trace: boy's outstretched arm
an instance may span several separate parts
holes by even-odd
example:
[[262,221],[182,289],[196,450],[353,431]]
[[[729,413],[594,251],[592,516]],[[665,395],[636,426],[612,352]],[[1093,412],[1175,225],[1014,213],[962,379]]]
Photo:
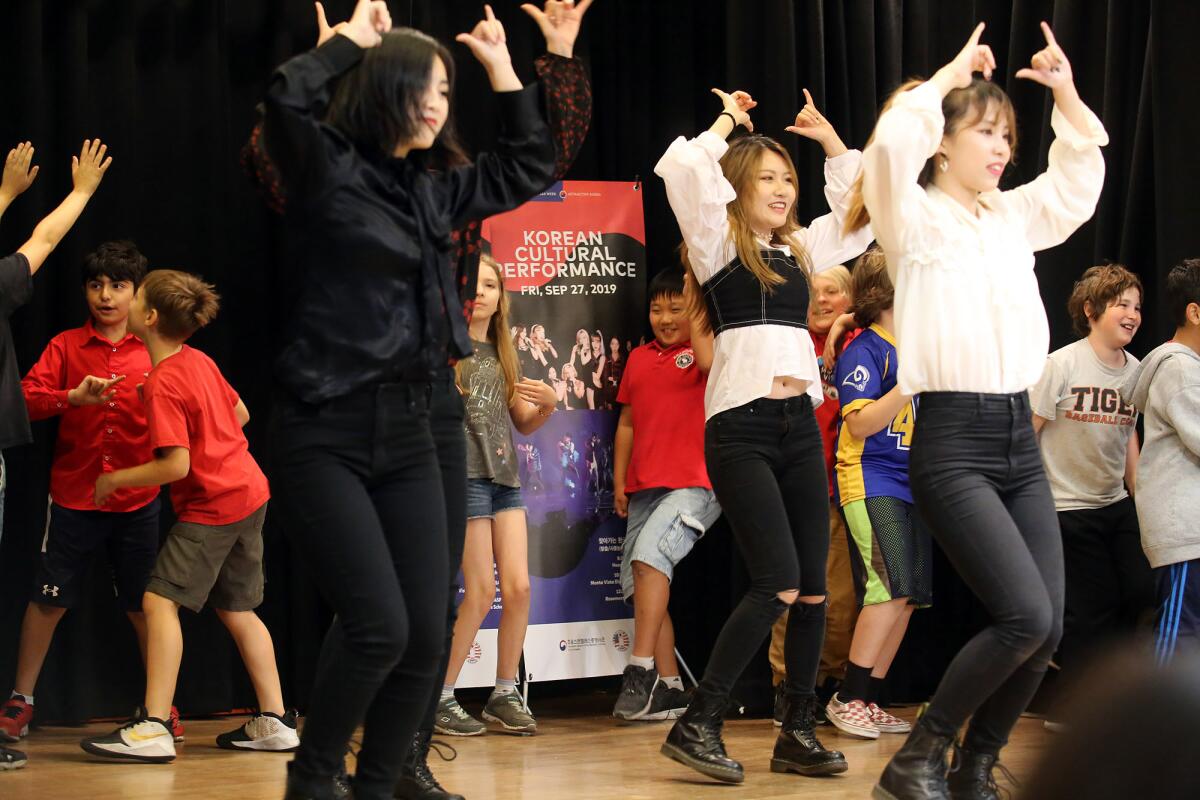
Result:
[[111,157],[105,158],[107,147],[98,139],[84,141],[80,155],[72,158],[73,190],[56,209],[39,222],[29,240],[17,250],[29,261],[31,273],[36,273],[51,253],[78,219],[87,203],[98,187],[112,161]]
[[39,166],[31,166],[35,150],[30,142],[22,142],[8,152],[3,168],[3,174],[0,180],[0,217],[15,198],[30,187],[39,172]]

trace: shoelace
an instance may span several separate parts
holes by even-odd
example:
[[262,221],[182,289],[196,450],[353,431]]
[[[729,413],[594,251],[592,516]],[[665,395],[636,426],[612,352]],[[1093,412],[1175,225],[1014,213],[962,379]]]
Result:
[[460,721],[464,721],[470,719],[469,715],[461,705],[455,700],[449,703],[448,703],[446,707],[449,712]]
[[[449,762],[455,760],[457,753],[456,749],[448,743],[440,740],[431,738],[429,742],[430,749],[434,752],[444,761]],[[447,757],[443,750],[448,750],[451,754]]]
[[[1009,799],[1015,796],[1011,788],[998,784],[993,771],[998,770],[1013,789],[1020,789],[1021,783],[1005,764],[996,759],[986,773],[987,787],[997,794]],[[948,772],[954,773],[959,771],[962,765],[962,758],[954,758]]]

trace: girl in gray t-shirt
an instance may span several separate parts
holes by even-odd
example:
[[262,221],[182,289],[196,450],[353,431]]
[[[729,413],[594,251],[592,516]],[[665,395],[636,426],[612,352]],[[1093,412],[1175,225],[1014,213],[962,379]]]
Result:
[[486,726],[465,712],[454,698],[454,685],[496,594],[493,564],[498,575],[503,606],[499,622],[496,688],[483,710],[483,718],[505,732],[527,734],[536,733],[536,723],[516,692],[517,672],[528,622],[530,604],[526,515],[521,495],[517,453],[513,443],[512,426],[526,436],[541,427],[556,408],[555,390],[543,381],[520,377],[518,354],[510,333],[508,297],[504,289],[502,269],[488,256],[481,257],[476,299],[469,328],[475,355],[458,363],[456,370],[458,386],[464,395],[464,424],[467,443],[467,527],[462,564],[464,594],[460,603],[442,696],[435,719],[435,730],[446,735],[473,735],[483,733]]

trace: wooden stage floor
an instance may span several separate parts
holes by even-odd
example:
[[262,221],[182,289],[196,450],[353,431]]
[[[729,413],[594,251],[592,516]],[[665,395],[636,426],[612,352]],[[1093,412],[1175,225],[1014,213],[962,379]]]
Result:
[[[875,741],[849,738],[826,726],[818,730],[823,742],[846,753],[851,769],[841,776],[818,778],[771,774],[767,764],[777,729],[766,719],[729,721],[726,726],[726,747],[747,768],[746,782],[740,786],[715,784],[659,755],[658,749],[670,723],[620,724],[605,713],[612,699],[594,695],[579,702],[549,701],[544,709],[534,704],[541,731],[536,737],[516,737],[494,734],[453,741],[459,756],[448,764],[431,752],[431,765],[442,784],[472,800],[546,798],[648,800],[806,797],[816,800],[869,797],[872,784],[904,736],[886,735]],[[31,757],[25,769],[0,773],[0,799],[9,800],[85,799],[90,800],[236,798],[240,800],[281,800],[289,754],[236,753],[216,748],[213,737],[235,726],[240,718],[185,721],[187,740],[173,765],[127,764],[94,760],[76,745],[81,736],[112,729],[109,724],[78,728],[41,728],[19,746]],[[1020,778],[1027,776],[1052,735],[1043,730],[1040,719],[1022,718],[1005,753],[1005,763]],[[911,720],[916,708],[893,710]]]

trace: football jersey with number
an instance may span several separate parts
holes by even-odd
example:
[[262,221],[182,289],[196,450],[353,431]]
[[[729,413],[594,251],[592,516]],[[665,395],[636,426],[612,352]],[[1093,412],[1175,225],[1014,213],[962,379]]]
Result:
[[846,416],[878,400],[896,386],[898,367],[895,339],[885,329],[873,324],[852,342],[837,361],[835,380],[840,399],[842,422],[839,434],[835,469],[838,501],[842,505],[868,497],[887,496],[913,503],[908,478],[909,452],[914,432],[917,406],[915,399],[904,405],[887,426],[863,440],[853,437],[844,422]]

